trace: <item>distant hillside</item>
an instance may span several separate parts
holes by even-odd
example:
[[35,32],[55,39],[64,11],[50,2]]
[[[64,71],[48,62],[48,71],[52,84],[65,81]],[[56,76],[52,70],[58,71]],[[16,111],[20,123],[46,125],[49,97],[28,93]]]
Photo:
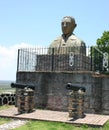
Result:
[[0,85],[1,83],[4,84],[9,83],[13,81],[7,80],[0,80]]
[[10,86],[11,82],[14,82],[12,81],[6,81],[8,80],[4,81],[6,80],[0,80],[0,88],[10,88]]

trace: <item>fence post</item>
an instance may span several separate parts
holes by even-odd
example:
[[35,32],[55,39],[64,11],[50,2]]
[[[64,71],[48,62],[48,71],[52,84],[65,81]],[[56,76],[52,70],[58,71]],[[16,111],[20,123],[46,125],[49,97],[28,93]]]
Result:
[[92,62],[92,52],[93,54],[92,50],[92,46],[91,49],[91,68],[90,68],[92,72],[93,63]]
[[19,59],[20,49],[18,49],[18,53],[17,60],[17,73],[19,70]]
[[52,64],[51,71],[55,70],[54,69],[54,48],[50,48],[52,49],[52,57],[51,61],[52,59],[52,63],[51,66]]

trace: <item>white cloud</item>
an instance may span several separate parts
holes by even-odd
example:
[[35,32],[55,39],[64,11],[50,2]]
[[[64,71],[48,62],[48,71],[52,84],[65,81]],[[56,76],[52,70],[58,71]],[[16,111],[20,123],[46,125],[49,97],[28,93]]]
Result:
[[24,43],[19,43],[21,44],[16,44],[12,46],[9,47],[3,46],[0,45],[0,80],[16,80],[17,63],[17,59],[18,49],[23,48],[43,48],[42,46],[38,45],[39,46],[34,46],[30,44]]
[[19,48],[21,48],[30,47],[31,45],[24,43],[20,43],[22,44],[17,44],[9,47],[1,46],[0,44],[0,80],[16,80],[16,76],[17,64],[17,53]]

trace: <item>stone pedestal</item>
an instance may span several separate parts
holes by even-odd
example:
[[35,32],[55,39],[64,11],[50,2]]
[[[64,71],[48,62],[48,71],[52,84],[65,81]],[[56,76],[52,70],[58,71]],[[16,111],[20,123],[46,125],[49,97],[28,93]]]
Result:
[[25,113],[32,112],[34,108],[34,91],[31,89],[19,89],[18,91],[17,102],[18,112],[21,113]]
[[83,118],[84,116],[84,92],[83,92],[79,90],[80,91],[72,91],[70,94],[69,101],[68,106],[69,104],[68,109],[69,113],[69,117],[78,118]]

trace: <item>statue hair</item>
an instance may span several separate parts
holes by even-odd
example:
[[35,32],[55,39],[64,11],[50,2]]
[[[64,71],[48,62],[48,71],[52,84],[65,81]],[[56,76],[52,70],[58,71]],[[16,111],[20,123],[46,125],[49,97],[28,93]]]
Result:
[[74,18],[70,16],[66,16],[64,17],[63,18],[63,19],[68,18],[72,21],[71,22],[75,24],[76,26],[75,18]]

